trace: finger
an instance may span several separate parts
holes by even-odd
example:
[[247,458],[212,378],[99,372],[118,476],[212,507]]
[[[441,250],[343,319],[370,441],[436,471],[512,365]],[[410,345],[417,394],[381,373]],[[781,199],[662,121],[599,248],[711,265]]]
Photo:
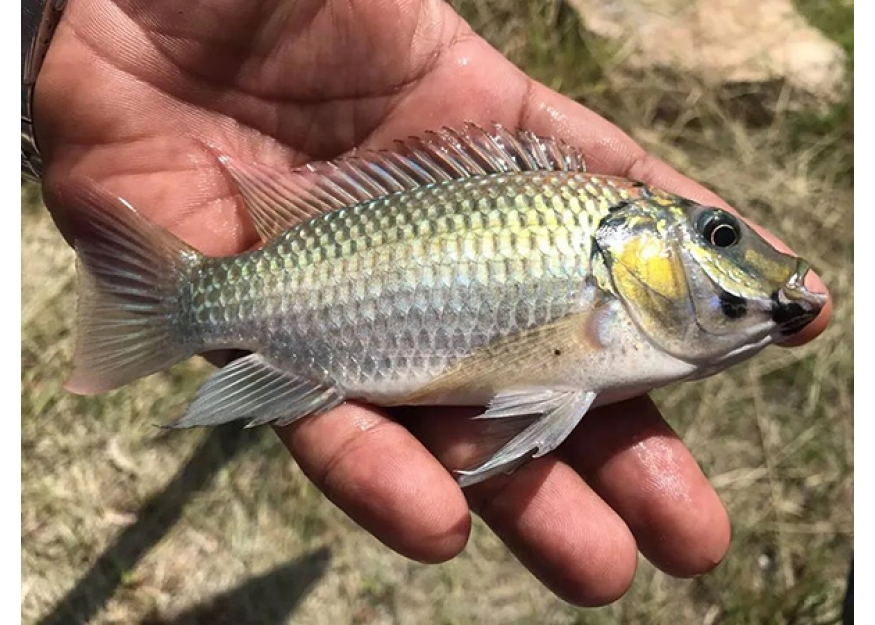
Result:
[[621,597],[631,586],[637,566],[637,551],[634,538],[619,516],[568,466],[552,457],[544,457],[530,463],[509,476],[502,476],[471,487],[468,496],[471,506],[531,572],[556,594],[572,604],[591,607],[609,604]]
[[[610,603],[624,594],[632,582],[637,564],[637,551],[633,537],[620,517],[567,465],[550,455],[529,462],[510,475],[497,476],[465,489],[470,506],[493,530],[527,568],[557,595],[576,605],[595,606]],[[446,465],[457,468],[468,467],[479,454],[475,439],[479,425],[468,420],[470,413],[449,412],[445,409],[427,409],[404,421]]]
[[440,562],[456,556],[466,544],[470,528],[470,516],[464,496],[452,477],[407,430],[377,411],[349,403],[322,415],[309,417],[276,431],[307,476],[337,505],[361,526],[398,553],[422,562]]
[[586,416],[561,449],[562,457],[585,477],[598,494],[621,516],[632,532],[642,553],[661,570],[678,577],[694,576],[712,570],[726,554],[730,539],[730,525],[725,508],[691,454],[662,418],[649,398],[641,397],[622,403],[604,407]]

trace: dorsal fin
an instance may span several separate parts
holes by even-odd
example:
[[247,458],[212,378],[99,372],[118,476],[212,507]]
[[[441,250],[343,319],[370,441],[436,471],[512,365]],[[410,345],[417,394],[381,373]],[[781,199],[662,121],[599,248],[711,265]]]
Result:
[[311,163],[299,169],[283,172],[261,164],[247,164],[222,154],[219,161],[237,185],[261,238],[266,241],[275,237],[300,222],[320,214],[358,203],[436,183],[499,173],[538,171],[586,171],[583,155],[576,149],[556,139],[540,137],[526,130],[511,132],[496,123],[488,131],[468,122],[460,132],[449,128],[396,142],[395,150],[364,151],[333,161]]

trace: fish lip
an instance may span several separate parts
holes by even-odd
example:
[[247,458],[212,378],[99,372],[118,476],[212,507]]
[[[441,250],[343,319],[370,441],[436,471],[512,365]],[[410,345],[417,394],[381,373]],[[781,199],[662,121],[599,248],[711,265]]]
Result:
[[796,269],[784,285],[775,291],[772,296],[772,319],[779,327],[782,335],[787,336],[794,334],[800,331],[818,316],[826,303],[827,299],[826,295],[810,291],[804,284],[805,278],[812,268],[804,259],[798,259]]

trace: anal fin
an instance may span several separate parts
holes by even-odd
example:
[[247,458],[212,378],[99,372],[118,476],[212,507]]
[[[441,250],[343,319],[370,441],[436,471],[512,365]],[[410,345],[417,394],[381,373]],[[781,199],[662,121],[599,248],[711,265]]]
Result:
[[475,419],[507,419],[510,427],[516,427],[515,435],[486,461],[473,468],[456,472],[459,485],[465,487],[478,483],[498,474],[510,472],[529,459],[540,457],[554,450],[565,440],[594,402],[597,393],[578,390],[556,390],[537,388],[506,391],[495,396],[485,412]]
[[277,367],[259,354],[253,354],[234,361],[214,374],[199,390],[194,400],[181,418],[168,426],[174,428],[211,427],[237,420],[248,420],[247,428],[270,423],[280,426],[286,425],[304,416],[322,413],[342,403],[345,399],[334,387],[292,374]]

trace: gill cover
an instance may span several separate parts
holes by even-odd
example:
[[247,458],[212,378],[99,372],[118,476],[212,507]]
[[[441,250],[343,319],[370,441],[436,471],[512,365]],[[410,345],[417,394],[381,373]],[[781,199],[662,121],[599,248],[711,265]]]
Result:
[[684,264],[676,233],[672,232],[673,225],[665,216],[660,208],[649,202],[632,201],[619,204],[602,220],[596,234],[596,247],[603,257],[615,289],[636,325],[657,345],[671,355],[681,358],[688,349],[690,341],[694,339],[694,310],[684,270]]

